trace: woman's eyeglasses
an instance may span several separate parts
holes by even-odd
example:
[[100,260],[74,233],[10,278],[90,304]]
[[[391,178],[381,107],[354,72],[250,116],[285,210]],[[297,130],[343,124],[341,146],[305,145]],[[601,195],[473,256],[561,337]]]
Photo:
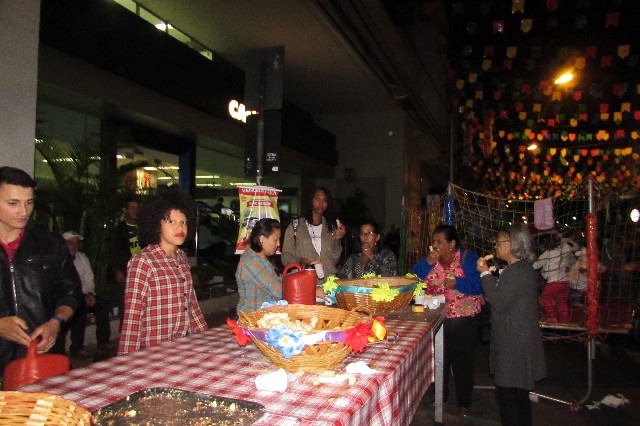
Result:
[[376,232],[372,231],[368,231],[370,232],[361,232],[359,233],[360,237],[364,237],[376,235]]

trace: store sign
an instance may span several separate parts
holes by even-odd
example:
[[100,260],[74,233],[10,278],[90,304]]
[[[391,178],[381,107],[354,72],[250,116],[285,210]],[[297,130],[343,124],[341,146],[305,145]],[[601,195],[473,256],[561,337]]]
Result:
[[244,123],[246,123],[246,118],[248,115],[257,114],[257,111],[246,111],[244,104],[240,103],[236,100],[230,100],[228,107],[229,113],[231,117]]

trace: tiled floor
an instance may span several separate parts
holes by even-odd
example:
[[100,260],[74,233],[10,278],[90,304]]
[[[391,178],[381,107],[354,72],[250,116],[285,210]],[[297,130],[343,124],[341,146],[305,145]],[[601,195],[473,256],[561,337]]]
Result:
[[[547,378],[537,385],[535,391],[543,396],[537,403],[533,403],[534,425],[555,425],[572,426],[577,425],[628,426],[640,424],[640,345],[633,342],[627,335],[611,335],[596,346],[595,357],[592,363],[593,387],[589,395],[588,389],[587,350],[583,342],[569,341],[544,342],[547,365]],[[458,417],[455,401],[449,401],[445,406],[444,425],[468,424],[492,426],[500,424],[499,411],[494,399],[491,377],[488,373],[488,363],[489,345],[478,344],[476,348],[475,379],[476,388],[474,392],[471,418],[463,420]],[[433,386],[427,393],[420,408],[413,419],[412,426],[436,424],[433,419],[433,406],[428,403],[433,397]],[[631,402],[621,407],[613,408],[602,405],[596,409],[589,409],[587,406],[609,395],[621,394]],[[543,397],[552,398],[567,402],[586,400],[580,407],[580,411],[572,411],[566,403],[549,400]]]

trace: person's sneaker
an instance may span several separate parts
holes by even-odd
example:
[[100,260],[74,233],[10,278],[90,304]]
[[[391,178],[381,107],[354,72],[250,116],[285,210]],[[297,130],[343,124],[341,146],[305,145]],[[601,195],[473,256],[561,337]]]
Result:
[[115,347],[113,346],[109,343],[102,343],[97,345],[97,350],[100,351],[107,352],[111,352],[115,351]]
[[93,356],[84,349],[79,349],[81,350],[76,350],[70,351],[71,358],[72,357],[82,359],[87,359]]

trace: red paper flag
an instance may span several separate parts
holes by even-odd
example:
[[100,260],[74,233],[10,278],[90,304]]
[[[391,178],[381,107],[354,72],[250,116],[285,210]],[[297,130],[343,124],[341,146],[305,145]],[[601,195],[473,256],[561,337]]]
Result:
[[556,10],[557,9],[559,4],[559,0],[546,0],[546,6],[548,10],[552,12]]
[[585,57],[588,58],[596,58],[597,52],[597,47],[595,46],[587,46],[585,49]]
[[487,57],[494,57],[495,47],[496,46],[485,46],[484,51],[484,56]]
[[618,13],[620,12],[611,12],[607,14],[604,28],[607,28],[611,26],[618,27],[620,14]]

